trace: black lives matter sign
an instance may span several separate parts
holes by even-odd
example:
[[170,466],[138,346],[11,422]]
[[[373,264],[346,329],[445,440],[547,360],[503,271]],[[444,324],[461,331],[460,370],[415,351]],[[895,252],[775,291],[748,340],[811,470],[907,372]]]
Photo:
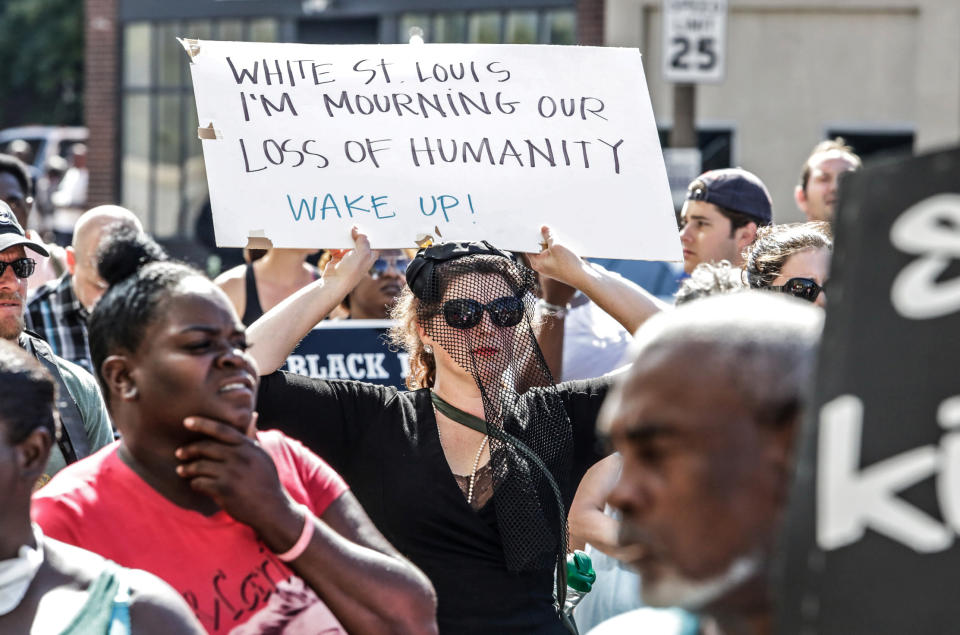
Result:
[[784,549],[778,570],[777,597],[780,604],[778,633],[895,634],[956,632],[960,623],[960,606],[955,597],[960,574],[960,386],[956,370],[960,352],[960,150],[950,150],[863,170],[843,180],[828,308],[814,399],[801,442],[795,490],[786,519]]
[[409,367],[408,353],[391,349],[387,341],[387,333],[394,323],[389,320],[340,320],[322,322],[309,332],[287,358],[282,370],[314,378],[356,380],[377,384],[388,385],[404,389]]

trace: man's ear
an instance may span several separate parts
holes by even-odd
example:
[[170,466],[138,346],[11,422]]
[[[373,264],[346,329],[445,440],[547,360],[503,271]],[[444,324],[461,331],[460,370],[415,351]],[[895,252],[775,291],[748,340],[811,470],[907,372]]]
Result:
[[135,401],[138,396],[138,390],[135,380],[130,371],[129,361],[127,355],[111,355],[104,360],[101,366],[101,373],[110,395],[115,396],[124,401]]
[[75,273],[76,263],[76,256],[75,251],[72,245],[65,248],[66,258],[66,264],[68,272],[72,275],[76,274]]
[[805,193],[801,185],[796,185],[794,192],[794,196],[797,207],[806,214],[808,213],[807,206],[807,198]]
[[34,483],[42,476],[47,465],[53,440],[49,431],[43,427],[37,427],[22,441],[15,447],[15,454],[20,474],[29,481],[29,485],[32,489]]
[[757,230],[758,228],[756,222],[748,222],[747,224],[737,229],[735,233],[735,238],[738,249],[738,252],[742,253],[746,248],[753,243],[756,238]]

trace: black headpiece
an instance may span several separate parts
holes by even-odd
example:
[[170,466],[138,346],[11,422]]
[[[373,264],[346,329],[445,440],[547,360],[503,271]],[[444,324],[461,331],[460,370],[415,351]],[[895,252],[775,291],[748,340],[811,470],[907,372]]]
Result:
[[421,248],[408,266],[405,274],[407,285],[418,299],[430,302],[434,302],[440,298],[426,297],[438,288],[435,278],[437,265],[441,263],[473,255],[482,255],[504,257],[517,264],[517,257],[512,253],[495,248],[486,241],[478,242],[451,242],[435,244],[425,248]]

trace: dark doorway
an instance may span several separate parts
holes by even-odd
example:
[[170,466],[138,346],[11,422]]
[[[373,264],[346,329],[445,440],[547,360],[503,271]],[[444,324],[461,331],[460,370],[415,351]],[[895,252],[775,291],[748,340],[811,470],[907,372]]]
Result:
[[[732,155],[732,143],[733,131],[728,129],[698,129],[697,134],[698,147],[702,154],[702,171],[726,168],[731,167]],[[658,128],[661,147],[666,148],[670,147],[668,141],[671,128]]]
[[908,156],[912,154],[914,142],[914,133],[910,131],[897,132],[893,131],[879,131],[875,132],[860,130],[845,130],[841,128],[828,130],[828,138],[842,137],[865,162],[874,160]]

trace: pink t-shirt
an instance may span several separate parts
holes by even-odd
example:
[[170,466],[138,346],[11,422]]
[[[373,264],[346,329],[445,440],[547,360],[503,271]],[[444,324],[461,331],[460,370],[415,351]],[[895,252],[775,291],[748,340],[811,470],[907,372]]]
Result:
[[[278,627],[275,632],[298,632],[296,622],[307,622],[311,633],[345,633],[340,624],[312,590],[266,547],[251,528],[234,520],[223,510],[209,517],[173,504],[145,483],[117,455],[118,442],[64,469],[34,495],[31,514],[47,536],[93,551],[123,566],[153,572],[181,593],[209,633],[233,633],[260,632],[269,625]],[[276,431],[258,432],[258,441],[274,460],[281,483],[293,499],[308,506],[319,517],[348,487],[332,468],[297,442]]]

